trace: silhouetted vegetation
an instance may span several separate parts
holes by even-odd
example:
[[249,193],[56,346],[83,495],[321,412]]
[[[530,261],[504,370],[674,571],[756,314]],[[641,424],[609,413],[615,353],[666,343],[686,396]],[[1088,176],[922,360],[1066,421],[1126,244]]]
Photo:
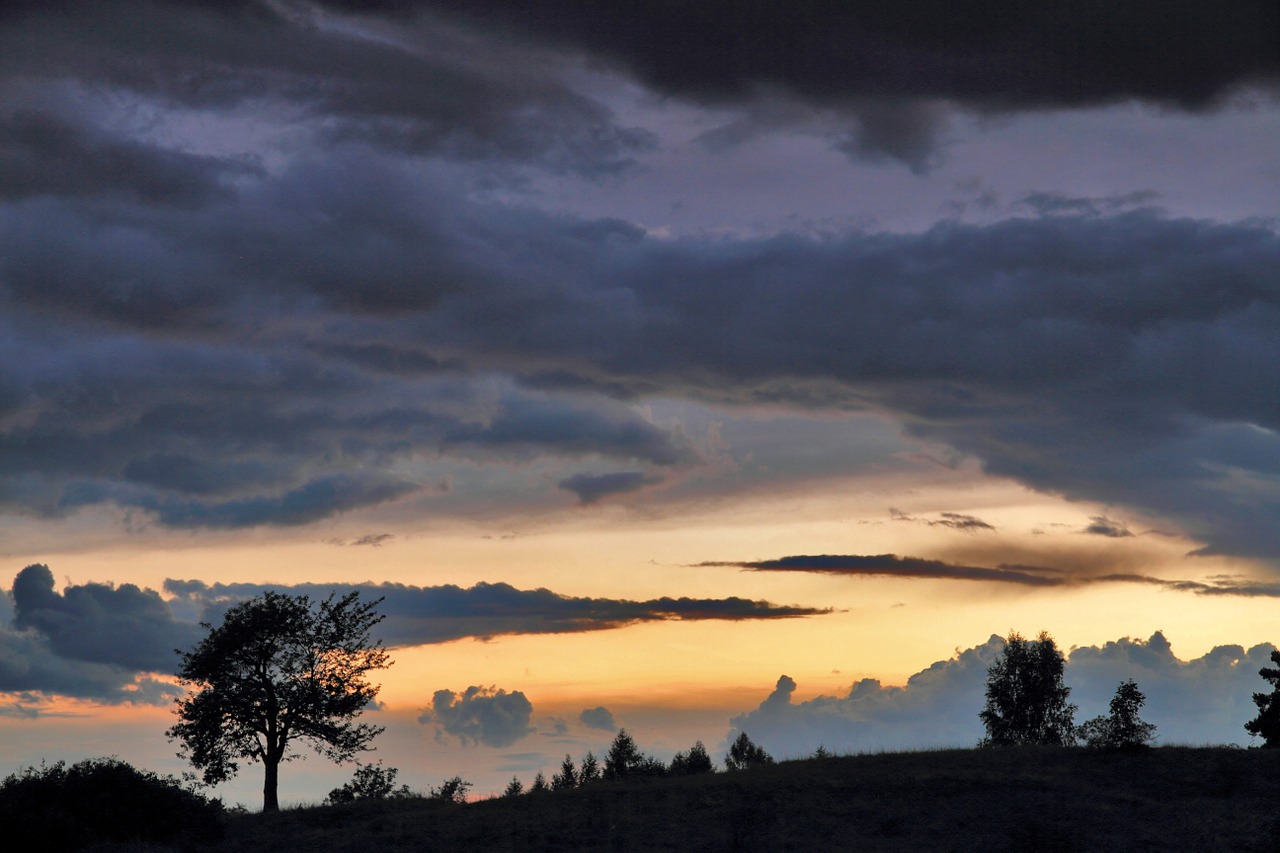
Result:
[[743,772],[645,778],[590,785],[545,796],[497,797],[460,806],[426,799],[373,801],[340,808],[312,808],[231,816],[227,840],[204,853],[258,853],[269,850],[315,853],[418,853],[425,850],[478,850],[487,853],[588,850],[809,851],[1096,851],[1100,850],[1271,852],[1278,828],[1273,804],[1280,800],[1280,767],[1275,750],[1156,748],[1129,752],[1028,746],[1017,750],[976,749],[834,757],[779,762]]
[[730,748],[725,758],[726,768],[731,771],[741,770],[773,764],[774,760],[765,750],[752,742],[746,732],[741,732]]
[[294,740],[306,741],[327,758],[343,762],[365,747],[383,728],[352,722],[375,698],[379,688],[366,680],[367,672],[389,666],[389,657],[369,632],[383,617],[374,611],[379,602],[361,603],[355,591],[335,601],[332,595],[313,609],[307,596],[292,596],[271,591],[229,608],[220,626],[202,623],[209,633],[194,649],[182,655],[178,678],[192,692],[176,702],[179,722],[168,730],[169,738],[181,741],[184,754],[211,785],[226,780],[238,772],[237,758],[260,762],[264,765],[264,811],[278,810],[278,766],[290,756]]
[[[1270,693],[1254,693],[1252,698],[1258,709],[1258,715],[1253,719],[1245,723],[1244,727],[1249,734],[1263,738],[1263,747],[1268,748],[1280,747],[1280,668],[1262,667],[1259,672],[1260,676],[1273,686]],[[1280,650],[1272,650],[1270,657],[1272,662],[1280,665]]]
[[1105,717],[1100,716],[1087,721],[1079,727],[1078,736],[1086,745],[1094,748],[1117,749],[1132,749],[1147,747],[1155,736],[1156,726],[1141,720],[1138,715],[1139,710],[1145,702],[1145,697],[1138,689],[1135,681],[1130,679],[1121,683],[1110,703],[1109,714]]
[[325,800],[326,805],[352,802],[358,800],[375,800],[416,796],[407,785],[395,786],[398,770],[392,767],[384,768],[380,760],[377,764],[363,764],[358,766],[351,780],[340,787],[330,791]]
[[631,735],[624,729],[619,729],[606,756],[602,776],[603,780],[614,781],[640,777],[656,777],[666,775],[666,765],[659,760],[643,753],[638,749]]
[[1035,641],[1029,641],[1012,631],[1000,656],[988,670],[985,708],[979,715],[987,731],[982,746],[1014,746],[1029,745],[1060,746],[1073,744],[1075,740],[1074,714],[1077,706],[1066,702],[1071,690],[1063,684],[1064,658],[1049,633],[1042,631]]
[[668,772],[673,775],[690,775],[714,772],[715,768],[709,755],[700,739],[686,752],[676,752],[669,766]]
[[72,851],[103,843],[196,841],[211,842],[222,837],[224,811],[220,801],[206,798],[174,778],[136,769],[114,757],[81,761],[68,768],[63,762],[37,768],[27,768],[0,781],[0,825],[5,845],[16,851]]

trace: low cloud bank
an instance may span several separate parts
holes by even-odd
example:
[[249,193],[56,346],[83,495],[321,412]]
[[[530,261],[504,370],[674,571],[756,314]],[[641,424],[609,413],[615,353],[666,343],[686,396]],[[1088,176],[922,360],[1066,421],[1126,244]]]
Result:
[[[868,751],[973,746],[985,733],[977,715],[983,709],[987,671],[1004,648],[1004,641],[994,634],[985,642],[912,675],[905,687],[885,687],[876,679],[858,680],[844,697],[821,696],[798,703],[791,700],[799,685],[785,674],[757,708],[732,718],[727,743],[743,731],[777,757],[810,755],[819,745],[843,753]],[[1078,647],[1069,653],[1064,682],[1072,689],[1070,700],[1078,705],[1077,722],[1105,713],[1119,683],[1132,677],[1148,699],[1141,716],[1156,725],[1160,744],[1248,743],[1243,724],[1257,714],[1251,696],[1266,686],[1257,674],[1275,647],[1264,643],[1248,649],[1238,645],[1219,646],[1197,659],[1178,660],[1162,631],[1145,640],[1125,638],[1099,646]]]

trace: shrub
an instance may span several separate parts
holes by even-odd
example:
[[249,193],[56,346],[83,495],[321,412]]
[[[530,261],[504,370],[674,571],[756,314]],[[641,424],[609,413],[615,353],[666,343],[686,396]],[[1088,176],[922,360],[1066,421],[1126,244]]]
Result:
[[212,841],[222,837],[224,812],[221,801],[208,799],[175,778],[139,770],[115,758],[97,758],[79,762],[68,768],[63,762],[24,769],[0,781],[0,820],[6,843],[19,850],[74,851],[97,843],[152,843],[177,841]]
[[376,800],[409,798],[416,795],[406,785],[402,785],[397,789],[394,784],[398,771],[395,767],[383,768],[381,760],[376,764],[367,764],[358,766],[351,780],[340,787],[330,791],[324,802],[329,805],[352,802],[358,800]]

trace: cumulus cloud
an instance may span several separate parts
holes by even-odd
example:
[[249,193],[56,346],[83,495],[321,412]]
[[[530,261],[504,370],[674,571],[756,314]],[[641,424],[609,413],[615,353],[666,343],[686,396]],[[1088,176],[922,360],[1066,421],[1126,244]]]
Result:
[[446,734],[457,737],[464,746],[470,744],[497,747],[510,746],[536,730],[531,724],[533,707],[523,692],[473,686],[459,694],[448,690],[438,690],[434,693],[431,707],[419,717],[419,723],[436,725],[436,738],[442,740]]
[[[886,687],[873,678],[856,681],[845,696],[822,696],[796,703],[791,697],[799,685],[785,675],[757,708],[730,719],[729,743],[743,730],[775,756],[809,755],[820,745],[839,753],[974,745],[984,734],[978,715],[983,708],[987,670],[1003,651],[1003,639],[993,635],[988,641],[936,663],[910,677],[904,687]],[[1244,722],[1257,714],[1251,695],[1265,685],[1257,675],[1274,647],[1266,643],[1247,650],[1239,646],[1220,646],[1194,660],[1178,660],[1162,632],[1155,632],[1148,640],[1128,639],[1070,650],[1063,680],[1072,691],[1069,699],[1079,706],[1078,721],[1104,714],[1119,682],[1133,677],[1147,698],[1142,718],[1157,725],[1159,741],[1170,744],[1245,743]]]
[[584,709],[579,715],[579,721],[589,728],[610,732],[618,731],[618,725],[612,713],[606,708],[602,706],[590,709]]

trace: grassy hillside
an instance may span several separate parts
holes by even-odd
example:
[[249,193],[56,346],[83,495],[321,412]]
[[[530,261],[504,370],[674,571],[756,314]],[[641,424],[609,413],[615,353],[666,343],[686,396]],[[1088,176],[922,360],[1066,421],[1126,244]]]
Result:
[[482,853],[540,850],[1029,850],[1039,853],[1055,850],[1275,850],[1280,836],[1280,752],[1219,748],[1160,748],[1138,753],[1110,754],[1074,749],[1016,749],[906,753],[788,762],[744,772],[588,786],[583,789],[464,804],[417,799],[294,809],[276,814],[230,815],[227,836],[205,853],[259,853],[263,850],[304,850],[309,853],[427,850],[478,850]]
[[791,762],[746,772],[590,786],[579,790],[457,805],[417,800],[298,809],[273,815],[235,815],[218,851],[420,851],[697,850],[1056,851],[1271,851],[1280,837],[1280,751],[1215,748],[1162,748],[1127,754],[1107,754],[1078,749],[963,750],[847,757]]

